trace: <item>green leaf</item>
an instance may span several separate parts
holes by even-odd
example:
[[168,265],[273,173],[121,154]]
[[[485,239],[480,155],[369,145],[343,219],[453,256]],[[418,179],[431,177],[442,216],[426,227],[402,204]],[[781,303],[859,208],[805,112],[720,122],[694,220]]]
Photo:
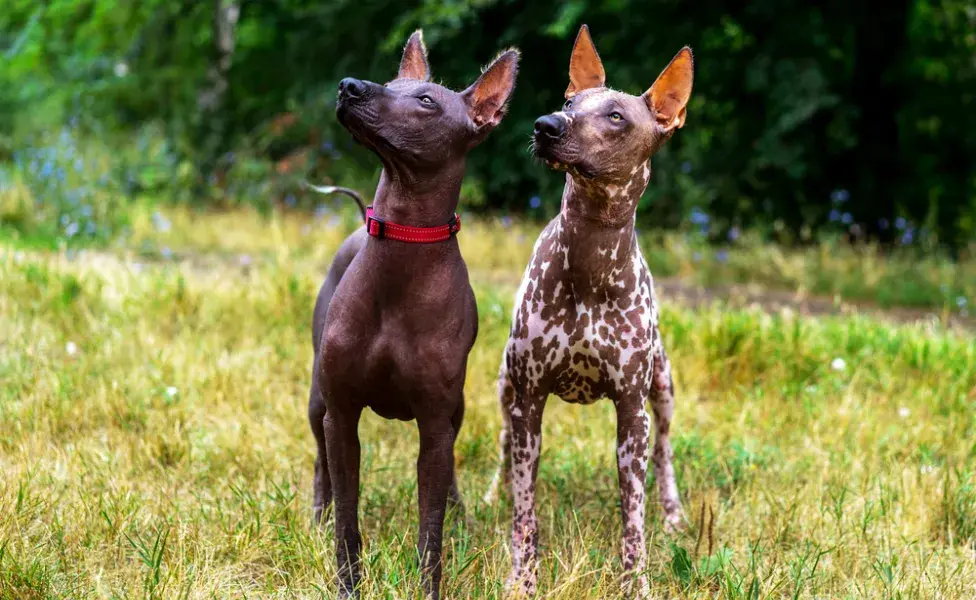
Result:
[[559,38],[566,38],[576,24],[579,18],[587,7],[587,2],[579,0],[565,3],[561,7],[554,21],[543,30],[547,35]]
[[674,575],[681,581],[686,584],[691,582],[694,577],[694,568],[689,554],[687,550],[672,542],[670,545],[672,553],[671,569]]

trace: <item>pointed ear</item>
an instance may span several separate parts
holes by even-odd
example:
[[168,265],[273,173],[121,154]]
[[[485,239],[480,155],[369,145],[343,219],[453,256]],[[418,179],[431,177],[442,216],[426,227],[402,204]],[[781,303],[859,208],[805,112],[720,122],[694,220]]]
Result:
[[682,127],[685,121],[686,113],[686,107],[692,91],[694,64],[692,52],[688,46],[682,48],[660,75],[651,87],[643,96],[649,108],[660,125],[669,132]]
[[575,42],[571,57],[569,70],[570,82],[564,96],[568,99],[587,89],[605,87],[605,71],[589,32],[588,26],[584,24],[581,28]]
[[400,79],[414,79],[424,81],[430,80],[430,69],[427,60],[427,51],[423,41],[423,35],[421,30],[417,30],[410,36],[405,47],[401,61],[397,78]]
[[509,100],[514,90],[518,67],[519,53],[518,49],[510,49],[501,54],[484,71],[477,81],[461,94],[467,105],[470,118],[480,128],[487,125],[493,127],[500,123],[504,115]]

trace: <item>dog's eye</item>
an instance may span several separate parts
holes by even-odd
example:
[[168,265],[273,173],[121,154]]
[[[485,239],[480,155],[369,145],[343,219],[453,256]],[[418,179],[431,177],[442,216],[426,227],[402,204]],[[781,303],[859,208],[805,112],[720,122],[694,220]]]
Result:
[[572,100],[567,100],[564,105],[563,109],[566,111],[570,110],[572,108],[573,104]]
[[426,95],[423,95],[418,98],[420,102],[426,106],[434,106],[435,104],[433,100],[430,96]]
[[623,116],[618,112],[614,112],[610,113],[609,117],[611,121],[616,122],[614,123],[620,122],[623,120]]

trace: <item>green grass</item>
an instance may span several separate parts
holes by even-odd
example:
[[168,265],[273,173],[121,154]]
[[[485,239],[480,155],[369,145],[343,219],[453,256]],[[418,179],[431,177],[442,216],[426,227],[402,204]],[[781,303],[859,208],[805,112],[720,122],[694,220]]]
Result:
[[[305,415],[311,356],[308,326],[313,301],[329,257],[355,219],[347,214],[338,229],[294,217],[268,220],[251,213],[196,215],[174,210],[169,232],[154,232],[148,211],[134,212],[125,242],[79,255],[24,250],[7,241],[0,261],[0,598],[332,598],[334,562],[331,524],[320,532],[309,525],[313,443]],[[662,532],[655,503],[648,513],[649,573],[657,596],[697,598],[973,598],[976,582],[976,345],[972,338],[931,325],[895,326],[861,317],[808,318],[712,305],[695,311],[665,302],[661,323],[674,365],[678,395],[673,439],[679,487],[691,522],[688,531],[670,539]],[[479,301],[480,335],[469,361],[466,422],[456,447],[461,487],[469,506],[468,525],[453,519],[447,541],[444,589],[447,598],[496,598],[508,569],[509,504],[485,505],[479,499],[494,472],[499,421],[493,382],[507,332],[512,296],[535,235],[533,226],[467,222],[461,237]],[[611,404],[580,407],[553,401],[547,410],[538,500],[542,531],[542,592],[546,598],[617,598],[619,530]],[[370,414],[361,422],[363,484],[361,523],[366,541],[364,598],[417,597],[415,425],[387,421]],[[699,510],[704,504],[715,513],[710,557],[707,532],[698,544]],[[811,270],[803,259],[792,258],[804,273]],[[164,247],[174,260],[157,260]]]
[[708,287],[744,284],[833,298],[844,301],[872,303],[882,307],[915,307],[959,312],[976,299],[976,262],[970,253],[975,247],[954,261],[939,253],[918,248],[902,248],[886,253],[876,246],[866,245],[854,247],[844,241],[827,239],[806,247],[793,248],[781,247],[764,242],[758,235],[748,234],[723,248],[710,247],[698,236],[663,233],[644,236],[643,245],[650,267],[659,275],[674,276]]
[[[853,246],[835,238],[800,247],[783,247],[768,243],[757,232],[747,232],[725,245],[713,245],[701,234],[682,232],[644,232],[640,234],[646,259],[657,277],[669,277],[688,285],[727,289],[731,287],[791,292],[799,297],[821,297],[834,303],[865,304],[883,308],[905,308],[935,312],[944,322],[950,318],[968,320],[976,302],[976,245],[963,249],[954,261],[936,250],[912,246],[885,252],[873,245]],[[122,210],[114,200],[101,209],[112,215],[112,227],[97,227],[94,236],[66,240],[62,232],[49,224],[58,220],[46,212],[34,210],[35,200],[25,185],[15,185],[0,193],[0,243],[21,248],[48,250],[60,248],[126,248],[144,255],[160,257],[173,253],[233,256],[246,253],[250,258],[287,253],[326,258],[310,223],[341,222],[345,228],[354,226],[356,214],[342,198],[334,202],[345,208],[316,221],[305,212],[274,212],[270,218],[256,210],[209,214],[200,227],[200,214],[182,207],[164,210],[174,226],[167,232],[158,231],[153,220],[155,209],[144,200]],[[491,254],[502,251],[502,258],[480,257],[478,261],[498,268],[496,275],[517,279],[542,224],[525,223],[505,218],[465,219],[465,226],[486,235],[500,244],[486,250]],[[274,235],[264,236],[269,227]]]

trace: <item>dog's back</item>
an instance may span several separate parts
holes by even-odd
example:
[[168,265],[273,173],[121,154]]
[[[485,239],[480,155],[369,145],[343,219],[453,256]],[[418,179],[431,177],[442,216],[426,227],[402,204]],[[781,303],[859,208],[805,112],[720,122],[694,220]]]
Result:
[[366,229],[362,226],[345,239],[336,252],[324,282],[318,294],[313,315],[312,333],[313,349],[316,355],[321,351],[320,344],[329,306],[336,289],[353,260],[365,245],[367,237]]

